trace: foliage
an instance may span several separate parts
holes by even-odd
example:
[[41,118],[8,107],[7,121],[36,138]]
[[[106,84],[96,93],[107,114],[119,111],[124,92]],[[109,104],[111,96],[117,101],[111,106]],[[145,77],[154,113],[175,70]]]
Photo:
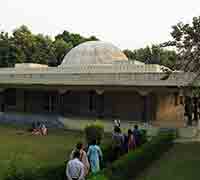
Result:
[[103,137],[104,133],[104,128],[103,124],[99,121],[95,121],[95,122],[89,124],[85,127],[84,132],[85,130],[86,139],[89,145],[90,144],[91,144],[92,141],[95,140],[98,142],[96,143],[100,143]]
[[103,161],[101,165],[101,168],[104,168],[108,166],[115,160],[115,156],[112,150],[113,148],[112,141],[110,141],[110,142],[106,144],[101,147],[103,154]]
[[176,52],[171,50],[167,50],[157,45],[153,45],[150,47],[148,46],[144,48],[137,49],[132,51],[127,49],[123,51],[130,60],[136,60],[141,61],[148,64],[158,64],[166,66],[170,68],[173,68],[177,58]]
[[62,61],[66,53],[74,47],[78,45],[83,42],[94,40],[99,40],[94,36],[87,38],[82,36],[78,34],[70,33],[67,31],[65,31],[61,34],[56,35],[54,40],[47,35],[39,34],[34,34],[30,31],[28,27],[23,25],[14,30],[10,36],[7,32],[0,32],[0,67],[13,67],[17,63],[34,63],[47,64],[50,66],[55,66],[59,65]]
[[94,36],[90,36],[92,37],[86,38],[84,37],[79,34],[71,33],[67,31],[63,31],[63,33],[59,34],[56,36],[55,37],[56,41],[58,39],[62,39],[67,43],[71,43],[73,47],[74,47],[80,44],[81,43],[88,41],[90,41],[99,40]]
[[175,46],[178,52],[179,60],[176,65],[176,69],[180,69],[186,71],[200,72],[200,50],[199,52],[200,47],[200,16],[198,17],[194,17],[191,24],[187,23],[180,22],[172,27],[172,30],[171,35],[173,39],[174,40],[166,42],[161,45],[161,46],[165,47],[170,46]]
[[160,134],[152,139],[151,141],[146,143],[142,146],[134,151],[130,152],[127,154],[123,156],[118,160],[115,161],[109,166],[105,169],[99,173],[99,176],[104,175],[105,176],[110,180],[119,180],[123,179],[124,180],[129,180],[134,178],[146,168],[155,160],[160,158],[160,157],[164,152],[168,151],[171,146],[172,148],[174,137],[174,135],[170,133],[162,133],[164,134]]
[[57,60],[57,64],[56,62],[57,65],[61,64],[62,61],[64,57],[73,47],[73,46],[70,41],[69,43],[66,42],[62,39],[56,39],[53,43],[55,55]]
[[[145,144],[140,148],[135,151],[129,153],[125,155],[120,159],[114,162],[111,167],[107,172],[110,179],[119,180],[121,179],[128,180],[135,177],[142,171],[152,163],[152,161],[156,160],[157,159],[173,145],[173,141],[174,137],[170,134],[169,135],[165,134],[166,135],[160,135],[156,137],[149,142]],[[134,169],[134,171],[131,170]]]
[[143,144],[147,142],[147,130],[143,129],[140,130],[141,137],[140,142],[141,140],[141,144]]

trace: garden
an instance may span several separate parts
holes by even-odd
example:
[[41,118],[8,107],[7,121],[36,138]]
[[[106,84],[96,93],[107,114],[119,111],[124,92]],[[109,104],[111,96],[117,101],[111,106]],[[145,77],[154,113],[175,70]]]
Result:
[[98,173],[94,175],[91,175],[86,179],[91,180],[130,180],[140,176],[143,174],[144,170],[151,166],[153,162],[157,162],[163,154],[173,148],[174,135],[170,133],[161,133],[154,137],[149,141],[145,143],[139,148],[122,156],[116,160],[112,159],[113,154],[112,152],[111,135],[103,133],[103,128],[98,124],[96,129],[96,124],[92,124],[87,127],[85,132],[64,130],[50,130],[48,136],[34,136],[27,132],[26,128],[19,127],[1,126],[0,129],[0,170],[0,178],[4,180],[53,180],[61,180],[65,179],[65,166],[71,152],[77,142],[80,141],[86,142],[85,139],[88,141],[94,138],[98,140],[102,139],[101,142],[101,146],[103,153],[103,169]]

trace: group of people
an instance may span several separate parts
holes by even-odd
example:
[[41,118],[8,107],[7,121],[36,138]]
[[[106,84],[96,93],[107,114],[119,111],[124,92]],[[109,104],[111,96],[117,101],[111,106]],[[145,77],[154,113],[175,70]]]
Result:
[[36,122],[38,123],[33,123],[32,126],[32,132],[30,132],[34,135],[42,135],[46,136],[48,132],[48,130],[44,123]]
[[83,143],[78,143],[75,148],[71,153],[69,162],[67,164],[66,171],[66,175],[68,179],[69,180],[84,180],[88,174],[90,170],[93,173],[97,173],[100,169],[100,161],[102,161],[103,155],[100,147],[97,145],[96,140],[93,140],[86,153]]
[[[102,162],[103,156],[100,146],[98,145],[96,140],[93,140],[89,147],[87,148],[84,147],[83,143],[77,143],[76,147],[75,147],[70,156],[70,159],[67,164],[66,169],[66,175],[68,179],[69,180],[84,180],[87,175],[88,175],[90,171],[95,174],[96,173],[100,170],[100,163]],[[137,125],[135,125],[133,130],[129,129],[127,134],[122,134],[120,126],[120,121],[115,119],[114,124],[114,131],[112,135],[112,151],[114,156],[115,156],[113,160],[117,159],[123,154],[135,149],[136,147],[140,146],[141,142],[141,134],[139,129]],[[86,153],[85,149],[88,149]]]
[[140,146],[141,144],[141,133],[138,127],[138,125],[135,125],[133,130],[129,129],[128,130],[127,134],[123,134],[120,127],[120,121],[116,122],[115,121],[114,131],[112,137],[112,143],[113,153],[115,157],[114,158],[114,159],[118,159],[121,155],[135,149],[135,148]]

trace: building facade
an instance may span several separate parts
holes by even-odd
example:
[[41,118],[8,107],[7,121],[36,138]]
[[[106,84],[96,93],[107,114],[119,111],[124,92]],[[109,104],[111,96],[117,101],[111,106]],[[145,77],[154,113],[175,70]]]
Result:
[[187,84],[196,76],[192,73],[174,72],[167,78],[165,78],[167,68],[154,64],[145,64],[135,61],[128,61],[127,57],[116,47],[108,43],[97,41],[91,41],[82,44],[72,49],[65,57],[61,65],[57,67],[49,67],[45,65],[33,64],[18,64],[13,68],[0,68],[0,111],[9,113],[14,112],[37,114],[55,114],[65,116],[71,116],[112,119],[117,118],[123,120],[147,122],[155,125],[178,126],[183,126],[185,109],[184,102],[184,97],[191,92]]

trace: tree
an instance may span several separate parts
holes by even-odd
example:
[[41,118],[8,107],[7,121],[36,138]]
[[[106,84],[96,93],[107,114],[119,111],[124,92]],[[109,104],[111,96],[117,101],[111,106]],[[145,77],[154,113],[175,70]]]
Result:
[[31,58],[34,51],[35,41],[34,42],[34,37],[31,32],[26,26],[22,25],[22,26],[17,29],[16,28],[13,32],[13,36],[10,39],[14,45],[17,50],[17,51],[19,54],[18,55],[22,62],[33,62],[35,61]]
[[67,31],[63,31],[63,33],[62,34],[58,34],[55,38],[56,40],[58,39],[62,39],[67,43],[71,43],[73,46],[74,47],[80,44],[81,43],[88,41],[92,41],[96,40],[94,41],[98,40],[95,36],[91,36],[88,38],[84,37],[79,34],[73,33],[71,33]]
[[[175,65],[175,69],[177,69],[185,71],[193,72],[196,74],[194,78],[192,78],[188,85],[190,86],[193,91],[195,91],[195,96],[199,96],[200,94],[200,90],[196,84],[199,80],[200,72],[200,17],[194,17],[191,24],[180,22],[172,27],[172,30],[171,35],[173,39],[174,40],[166,42],[160,45],[163,47],[170,46],[175,46],[177,50],[178,54],[178,60],[176,64]],[[197,122],[199,117],[198,114],[199,107],[198,106],[199,102],[199,98],[195,97],[196,98],[187,97],[186,95],[185,102],[185,110],[186,114],[188,117],[188,125],[192,125],[193,120]],[[194,114],[194,118],[192,118],[193,113]]]
[[131,50],[127,49],[123,50],[123,52],[127,57],[129,60],[134,60],[135,59],[135,55]]
[[36,63],[47,64],[50,66],[55,66],[59,65],[62,61],[65,55],[74,47],[83,42],[87,41],[91,41],[98,40],[95,36],[91,36],[88,38],[81,36],[80,34],[72,33],[65,31],[63,33],[56,36],[54,41],[48,36],[41,34],[34,34],[29,30],[27,26],[23,25],[14,30],[10,36],[7,32],[0,32],[0,67],[13,67],[17,63]]
[[34,35],[34,43],[33,52],[31,57],[32,61],[36,63],[47,64],[51,66],[55,66],[57,62],[56,61],[56,57],[54,53],[54,51],[53,42],[49,36],[45,36],[41,34],[37,34],[39,35]]
[[58,65],[61,64],[62,61],[64,57],[73,47],[72,43],[71,42],[67,43],[62,39],[57,39],[53,42],[54,52],[55,56],[57,60],[56,64]]
[[176,64],[175,63],[175,68],[178,69],[186,71],[198,72],[197,74],[199,77],[200,71],[200,17],[194,17],[191,24],[180,22],[172,27],[172,30],[171,35],[173,39],[174,40],[166,42],[162,44],[161,43],[161,47],[175,46],[177,50],[178,54],[178,60]]
[[177,56],[175,51],[165,49],[160,47],[161,46],[156,45],[152,45],[151,47],[148,46],[144,48],[136,49],[132,51],[127,49],[123,51],[128,58],[128,59],[133,60],[135,60],[143,62],[147,64],[158,64],[166,66],[170,68],[173,68],[175,61],[176,63]]
[[15,63],[17,63],[21,62],[21,58],[23,55],[23,53],[18,50],[13,42],[10,38],[8,34],[9,33],[1,32],[0,35],[0,67],[13,67]]

